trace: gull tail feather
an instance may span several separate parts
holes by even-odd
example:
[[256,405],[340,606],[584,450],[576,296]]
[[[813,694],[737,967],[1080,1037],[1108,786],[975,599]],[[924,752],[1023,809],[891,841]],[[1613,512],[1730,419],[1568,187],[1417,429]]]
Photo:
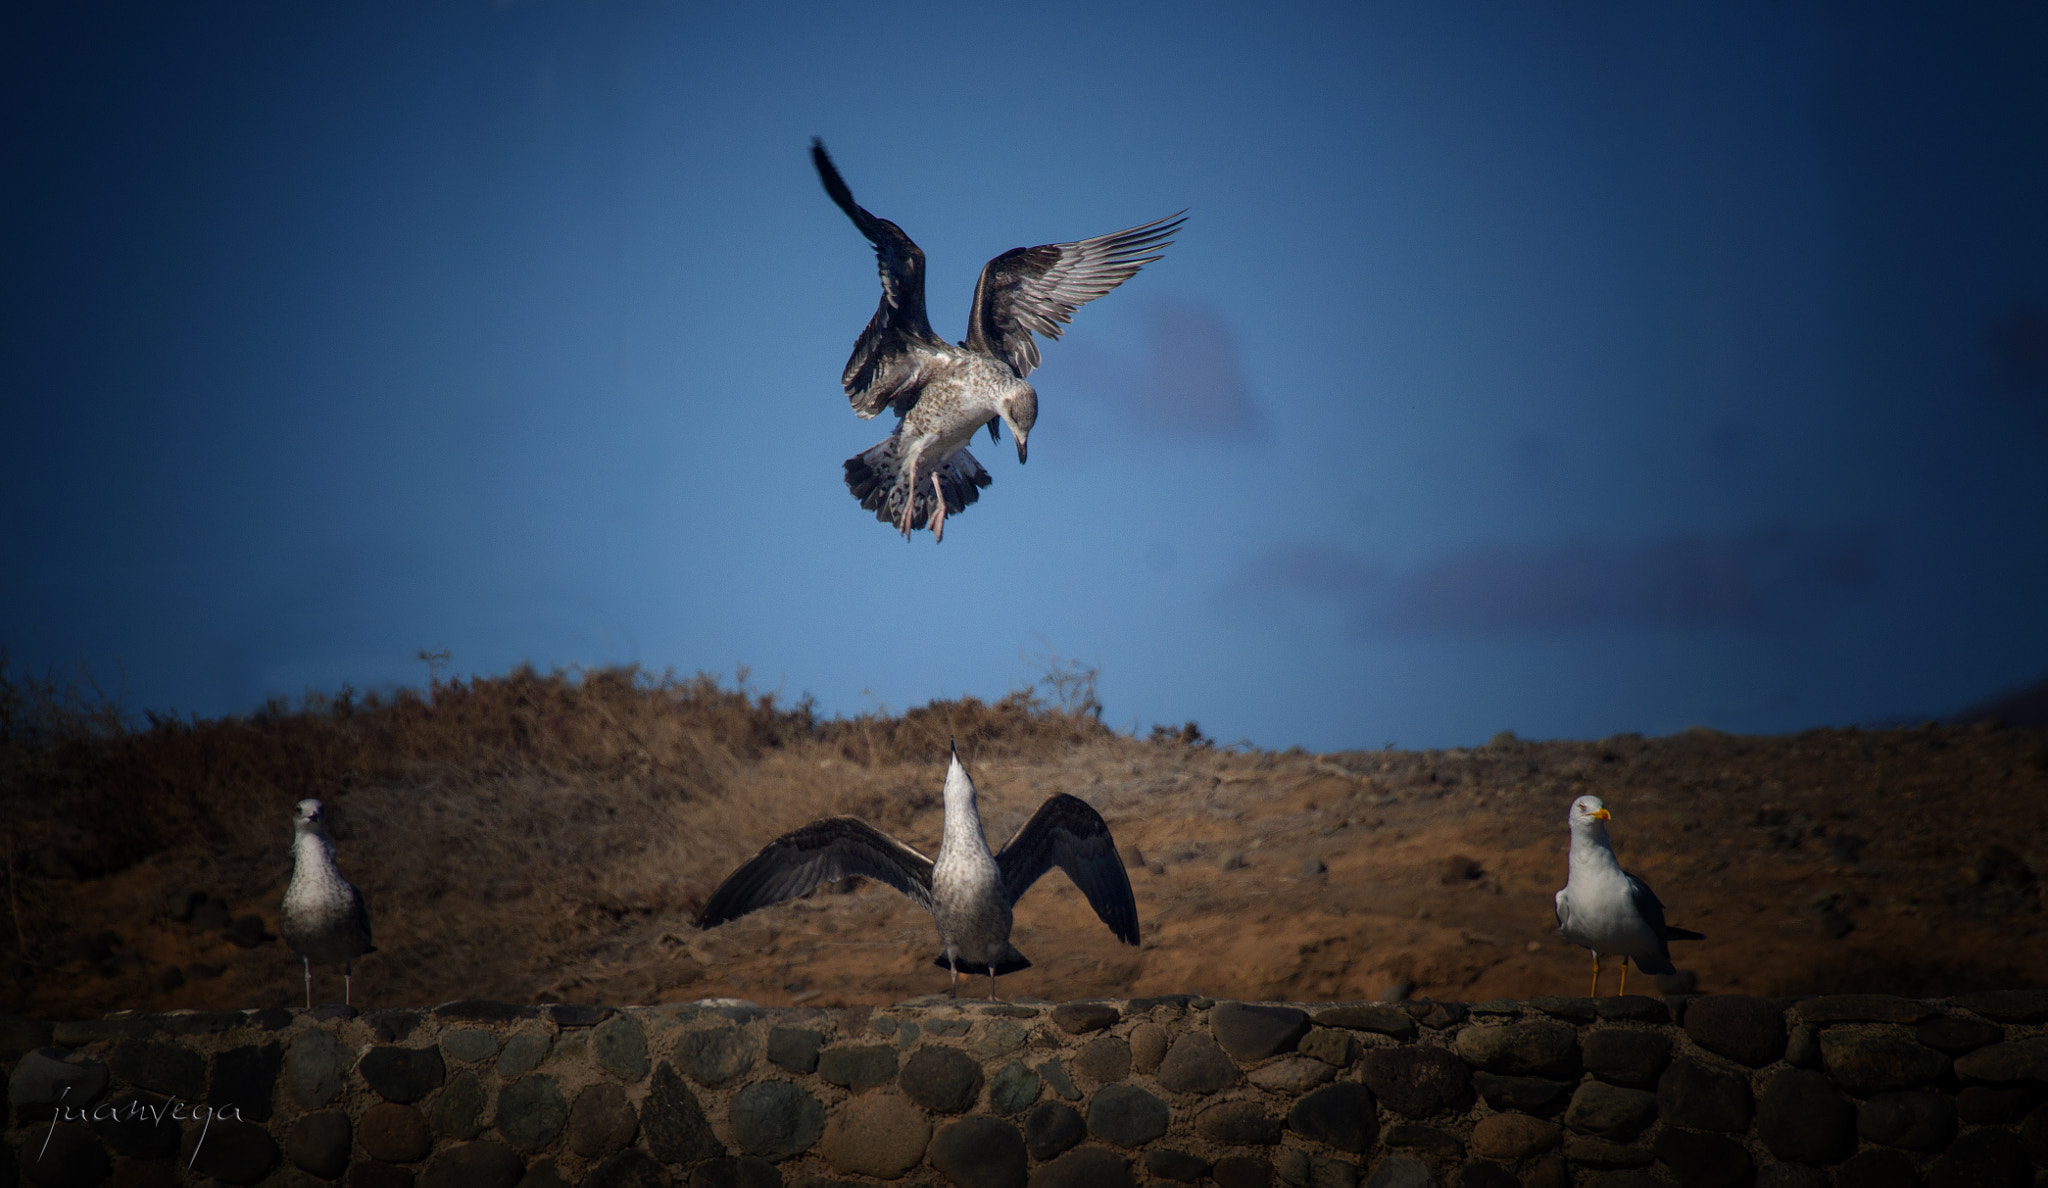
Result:
[[1664,936],[1666,940],[1699,940],[1706,939],[1705,934],[1690,930],[1668,926],[1664,930]]
[[[875,512],[878,521],[891,524],[897,523],[906,498],[913,498],[912,530],[926,528],[937,503],[926,472],[918,481],[905,473],[897,453],[898,440],[894,435],[844,462],[845,484],[863,508]],[[945,493],[947,516],[955,515],[979,499],[980,490],[989,486],[993,479],[968,450],[960,449],[939,470],[940,484]]]

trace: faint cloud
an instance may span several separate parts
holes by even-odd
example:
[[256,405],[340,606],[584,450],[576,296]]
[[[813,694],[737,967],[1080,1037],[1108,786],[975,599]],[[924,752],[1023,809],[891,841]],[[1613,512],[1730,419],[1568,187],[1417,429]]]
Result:
[[1231,604],[1269,606],[1277,593],[1323,602],[1341,611],[1360,635],[1527,635],[1583,628],[1646,627],[1682,630],[1763,628],[1806,620],[1833,601],[1874,585],[1878,574],[1878,545],[1868,531],[1808,532],[1771,525],[1733,534],[1681,533],[1631,545],[1578,540],[1542,546],[1487,546],[1402,571],[1331,547],[1310,545],[1275,550],[1246,564],[1227,582],[1222,595]]
[[1240,441],[1265,439],[1267,424],[1245,377],[1236,333],[1219,309],[1200,303],[1153,296],[1136,306],[1141,354],[1134,360],[1077,343],[1066,365],[1067,374],[1094,399],[1113,409],[1124,419],[1149,434],[1182,441]]
[[1991,383],[2001,395],[2027,399],[2048,397],[2048,314],[2030,302],[2021,302],[1990,323],[1984,334],[1984,342],[1989,358]]

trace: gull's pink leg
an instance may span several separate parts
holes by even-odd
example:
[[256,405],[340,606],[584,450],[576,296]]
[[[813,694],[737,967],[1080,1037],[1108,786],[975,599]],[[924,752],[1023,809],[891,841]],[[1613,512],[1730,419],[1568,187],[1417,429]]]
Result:
[[305,983],[306,1003],[309,1011],[312,1007],[311,979],[310,970],[310,958],[304,958],[305,971],[304,976]]
[[930,525],[935,535],[935,542],[943,542],[943,525],[946,514],[946,507],[944,495],[939,476],[935,473],[931,478],[936,500],[935,510],[930,520]]

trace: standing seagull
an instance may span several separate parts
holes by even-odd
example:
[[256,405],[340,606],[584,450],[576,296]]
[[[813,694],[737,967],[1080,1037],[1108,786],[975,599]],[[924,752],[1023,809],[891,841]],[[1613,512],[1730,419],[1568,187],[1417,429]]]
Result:
[[1106,822],[1088,803],[1065,793],[1050,797],[999,852],[991,855],[979,818],[975,788],[954,747],[945,783],[943,837],[936,861],[853,815],[818,819],[779,838],[733,872],[715,889],[695,924],[703,930],[803,894],[824,883],[858,875],[887,883],[933,914],[943,950],[934,963],[950,970],[956,996],[961,973],[988,973],[993,1000],[996,976],[1028,968],[1031,963],[1010,944],[1013,906],[1048,869],[1058,865],[1083,892],[1098,916],[1123,943],[1136,946],[1141,938],[1131,885]]
[[333,843],[326,833],[324,807],[318,798],[298,801],[295,812],[294,869],[280,909],[280,932],[290,948],[304,959],[307,1007],[312,1008],[311,962],[344,965],[346,1005],[352,996],[352,962],[360,956],[377,951],[372,944],[369,919],[361,893],[342,876],[334,860]]
[[1705,939],[1703,934],[1667,925],[1662,904],[1646,883],[1621,869],[1613,853],[1604,823],[1612,817],[1599,797],[1581,796],[1572,803],[1568,816],[1572,837],[1568,855],[1568,884],[1554,896],[1560,936],[1593,952],[1594,968],[1591,994],[1596,997],[1602,953],[1622,957],[1621,993],[1625,994],[1628,960],[1633,956],[1639,968],[1650,974],[1674,974],[1668,951],[1668,941]]
[[890,407],[902,418],[888,439],[844,462],[845,482],[862,507],[896,526],[905,537],[928,524],[941,541],[945,517],[972,503],[993,479],[964,447],[984,423],[993,442],[999,440],[998,419],[1011,429],[1022,465],[1037,412],[1037,393],[1024,380],[1041,361],[1032,331],[1057,339],[1077,307],[1103,295],[1155,260],[1185,219],[1175,215],[1117,233],[1076,242],[1013,249],[987,262],[977,283],[966,340],[953,347],[934,333],[925,310],[923,252],[897,225],[858,206],[819,140],[813,138],[812,158],[829,195],[875,247],[883,292],[878,307],[849,358],[841,380],[855,412],[865,420]]

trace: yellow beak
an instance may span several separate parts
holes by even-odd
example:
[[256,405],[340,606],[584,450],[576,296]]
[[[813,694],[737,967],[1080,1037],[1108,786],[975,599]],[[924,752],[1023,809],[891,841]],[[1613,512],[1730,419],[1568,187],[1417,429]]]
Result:
[[1590,815],[1593,819],[1606,820],[1611,819],[1611,813],[1603,807],[1593,811]]

